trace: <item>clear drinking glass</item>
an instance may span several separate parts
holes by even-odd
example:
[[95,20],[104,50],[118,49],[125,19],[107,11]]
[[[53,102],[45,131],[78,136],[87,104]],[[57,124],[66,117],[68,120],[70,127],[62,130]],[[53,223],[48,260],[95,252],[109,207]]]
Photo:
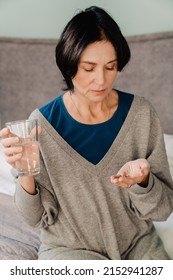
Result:
[[6,128],[7,126],[10,130],[10,137],[19,137],[20,141],[14,146],[22,146],[23,150],[22,151],[22,156],[20,160],[16,161],[16,165],[15,167],[17,171],[19,176],[29,176],[36,175],[40,173],[40,154],[39,150],[38,133],[38,127],[37,120],[20,120],[18,121],[14,121],[6,123]]

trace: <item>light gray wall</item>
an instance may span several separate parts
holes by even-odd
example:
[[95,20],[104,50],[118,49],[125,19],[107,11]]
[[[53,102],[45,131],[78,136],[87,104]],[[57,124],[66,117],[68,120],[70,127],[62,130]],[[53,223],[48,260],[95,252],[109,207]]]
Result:
[[85,8],[92,5],[96,5],[105,8],[112,15],[119,25],[124,35],[133,35],[169,31],[173,30],[173,0],[92,0],[94,1],[88,0],[0,0],[0,37],[38,38],[58,38],[65,24],[75,13],[79,9]]

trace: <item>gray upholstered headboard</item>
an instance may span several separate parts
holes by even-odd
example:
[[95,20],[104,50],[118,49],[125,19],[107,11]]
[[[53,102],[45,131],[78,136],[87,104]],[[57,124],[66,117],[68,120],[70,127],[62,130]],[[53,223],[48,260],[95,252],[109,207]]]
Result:
[[120,75],[117,84],[122,90],[126,90],[143,96],[150,100],[155,107],[158,113],[165,133],[172,134],[173,132],[173,32],[167,32],[163,33],[129,37],[128,40],[131,49],[132,55],[131,61],[127,67]]
[[[64,85],[62,77],[56,66],[54,53],[57,41],[53,40],[0,38],[0,112],[3,122],[19,119],[27,118],[32,110],[44,104],[61,93]],[[132,53],[132,57],[130,62],[119,76],[117,81],[114,87],[136,94],[142,95],[151,101],[158,113],[165,133],[173,133],[173,41],[173,32],[166,32],[156,34],[127,37]]]

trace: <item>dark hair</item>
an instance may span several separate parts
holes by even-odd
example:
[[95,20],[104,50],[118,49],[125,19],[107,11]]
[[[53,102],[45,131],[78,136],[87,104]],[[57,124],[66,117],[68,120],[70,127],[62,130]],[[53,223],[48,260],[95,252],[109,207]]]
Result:
[[106,11],[101,8],[93,6],[77,14],[68,22],[63,31],[61,35],[58,43],[56,47],[56,62],[65,80],[68,89],[72,91],[75,89],[72,82],[73,77],[76,75],[78,68],[78,64],[81,54],[88,45],[94,42],[103,40],[107,40],[111,42],[114,47],[117,54],[118,66],[118,71],[121,71],[128,62],[130,58],[130,50],[126,40],[122,34],[118,25],[113,19]]

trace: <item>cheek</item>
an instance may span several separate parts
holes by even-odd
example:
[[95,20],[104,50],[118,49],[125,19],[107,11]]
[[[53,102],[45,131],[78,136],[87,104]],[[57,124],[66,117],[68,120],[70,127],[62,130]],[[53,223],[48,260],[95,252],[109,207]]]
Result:
[[92,81],[92,79],[88,73],[82,73],[78,74],[74,77],[72,81],[73,81],[74,86],[79,87],[85,87],[91,83]]
[[111,84],[113,84],[117,77],[117,72],[115,72],[111,74],[108,74],[107,78],[107,82]]

